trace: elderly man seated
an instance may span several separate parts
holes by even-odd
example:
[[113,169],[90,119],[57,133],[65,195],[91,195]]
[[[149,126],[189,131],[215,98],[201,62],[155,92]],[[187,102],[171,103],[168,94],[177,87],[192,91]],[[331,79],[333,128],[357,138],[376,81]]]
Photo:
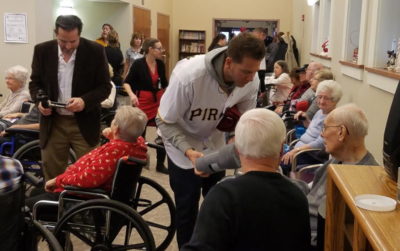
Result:
[[64,186],[69,185],[86,188],[102,188],[109,191],[118,159],[124,156],[132,156],[141,159],[146,159],[146,154],[147,150],[144,139],[140,136],[143,132],[147,122],[147,116],[139,108],[128,106],[122,106],[117,109],[115,117],[111,124],[111,128],[106,128],[103,134],[111,140],[109,142],[95,149],[78,159],[74,164],[70,165],[64,173],[46,182],[45,187],[46,193],[41,194],[28,199],[25,204],[31,209],[35,203],[40,200],[58,200],[60,192],[64,190]]
[[227,180],[216,185],[206,196],[199,213],[193,235],[189,243],[184,246],[181,250],[310,250],[310,232],[308,206],[305,195],[293,184],[278,172],[281,152],[286,132],[284,124],[280,117],[274,112],[262,108],[250,110],[242,115],[236,127],[235,134],[235,146],[238,152],[244,175],[234,179]]
[[330,113],[326,118],[323,125],[323,129],[321,135],[323,137],[326,151],[331,154],[332,158],[316,171],[316,173],[311,190],[307,196],[309,203],[309,209],[311,221],[311,226],[313,238],[313,245],[315,245],[317,230],[317,221],[318,223],[318,250],[323,250],[324,221],[325,215],[326,184],[327,172],[327,167],[331,164],[373,165],[378,165],[375,159],[368,151],[365,146],[364,140],[368,132],[368,122],[364,113],[360,108],[353,104],[349,104],[337,108]]

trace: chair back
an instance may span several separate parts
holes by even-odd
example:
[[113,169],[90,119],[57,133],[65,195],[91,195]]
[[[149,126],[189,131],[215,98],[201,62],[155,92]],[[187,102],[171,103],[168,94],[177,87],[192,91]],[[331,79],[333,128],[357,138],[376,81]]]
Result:
[[31,102],[27,101],[23,102],[21,105],[20,112],[23,113],[29,113],[32,108],[33,108],[35,104]]
[[118,159],[117,167],[113,178],[112,187],[110,195],[110,198],[127,204],[133,199],[136,192],[137,183],[139,178],[141,174],[142,169],[148,162],[144,160],[126,156]]

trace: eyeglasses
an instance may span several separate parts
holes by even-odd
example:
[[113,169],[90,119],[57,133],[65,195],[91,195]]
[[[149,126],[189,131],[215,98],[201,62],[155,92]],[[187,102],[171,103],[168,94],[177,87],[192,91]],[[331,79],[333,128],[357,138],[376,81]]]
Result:
[[156,48],[158,47],[153,47],[153,49],[156,49],[162,52],[163,51],[164,51],[166,50],[162,47],[160,47]]
[[322,100],[327,100],[331,101],[334,99],[332,97],[322,96],[318,95],[317,98],[317,99]]
[[327,128],[334,127],[340,127],[343,125],[324,125],[323,124],[322,129],[323,134]]
[[326,129],[332,127],[338,127],[342,128],[343,127],[345,128],[348,135],[350,135],[349,131],[345,125],[327,125],[323,124],[322,129],[322,133],[325,133]]

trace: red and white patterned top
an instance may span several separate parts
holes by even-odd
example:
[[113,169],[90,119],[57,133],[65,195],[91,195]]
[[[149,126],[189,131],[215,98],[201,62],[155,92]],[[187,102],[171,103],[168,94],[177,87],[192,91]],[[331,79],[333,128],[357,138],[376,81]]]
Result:
[[60,192],[64,190],[63,187],[67,185],[75,186],[85,188],[101,188],[106,190],[110,190],[113,177],[116,168],[117,162],[122,156],[130,156],[145,160],[146,158],[147,147],[143,138],[139,137],[135,143],[128,142],[121,140],[113,140],[95,149],[83,156],[73,164],[69,166],[64,173],[56,177],[56,187],[54,192]]

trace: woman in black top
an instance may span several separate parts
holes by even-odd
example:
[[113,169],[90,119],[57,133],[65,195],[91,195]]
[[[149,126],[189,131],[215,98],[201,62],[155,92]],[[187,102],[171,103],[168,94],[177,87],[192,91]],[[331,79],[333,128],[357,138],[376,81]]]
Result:
[[[165,64],[162,62],[164,50],[160,41],[154,38],[150,38],[145,40],[142,46],[144,57],[134,61],[123,85],[131,100],[133,106],[137,106],[145,112],[149,121],[147,126],[155,126],[155,119],[160,102],[161,97],[168,83],[165,72]],[[156,170],[163,173],[169,173],[164,165],[165,155],[166,157],[165,150],[157,150],[157,163]]]

